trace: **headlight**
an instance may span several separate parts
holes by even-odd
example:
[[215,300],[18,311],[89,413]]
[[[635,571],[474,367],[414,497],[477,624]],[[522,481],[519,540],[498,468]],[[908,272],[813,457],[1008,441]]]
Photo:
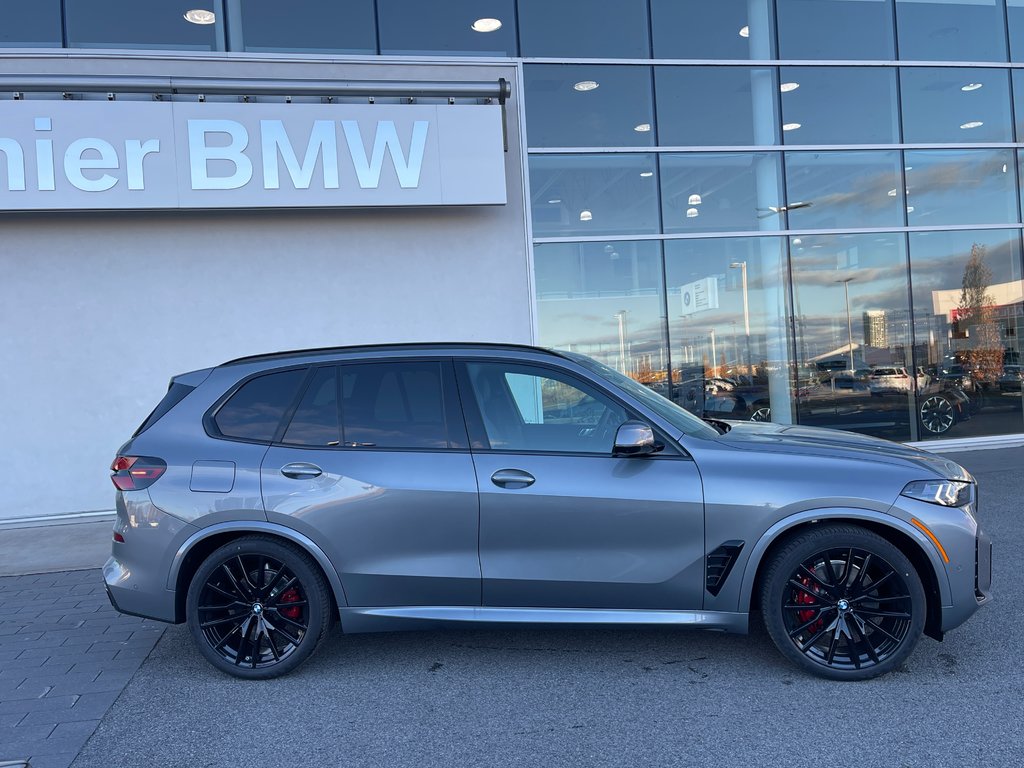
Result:
[[901,495],[918,500],[950,507],[960,507],[970,503],[972,496],[972,484],[968,482],[948,480],[930,480],[928,481],[915,481],[908,484],[903,490]]

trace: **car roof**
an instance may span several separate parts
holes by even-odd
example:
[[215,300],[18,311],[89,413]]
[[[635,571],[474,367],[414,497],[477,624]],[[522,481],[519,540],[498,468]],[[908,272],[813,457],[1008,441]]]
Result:
[[566,357],[562,353],[553,349],[523,344],[472,342],[421,342],[417,343],[399,343],[341,346],[281,351],[241,357],[224,362],[220,367],[262,362],[275,362],[338,354],[386,352],[408,352],[421,354],[484,351],[505,351],[539,353],[557,357]]

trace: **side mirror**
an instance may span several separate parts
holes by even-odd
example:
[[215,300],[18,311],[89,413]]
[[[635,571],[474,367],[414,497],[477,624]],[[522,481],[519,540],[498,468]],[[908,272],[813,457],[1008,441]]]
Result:
[[625,422],[619,426],[616,433],[612,455],[618,457],[644,456],[658,452],[665,447],[661,444],[656,442],[652,428],[647,424],[640,421],[632,420]]

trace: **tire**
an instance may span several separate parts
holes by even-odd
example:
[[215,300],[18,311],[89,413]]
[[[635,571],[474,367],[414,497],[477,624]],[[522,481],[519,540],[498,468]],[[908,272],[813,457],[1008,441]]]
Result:
[[189,585],[186,603],[187,623],[193,639],[202,655],[217,669],[233,676],[248,679],[268,679],[289,673],[310,657],[329,628],[331,616],[331,594],[319,568],[306,553],[290,545],[266,536],[247,536],[232,541],[213,552],[200,566]]
[[771,422],[771,409],[769,405],[764,403],[756,403],[749,419],[750,421],[759,422]]
[[927,606],[921,579],[908,558],[890,542],[872,532],[854,525],[825,525],[794,536],[772,557],[761,583],[761,608],[767,631],[782,655],[807,672],[834,680],[853,681],[876,677],[895,669],[910,655],[924,628]]

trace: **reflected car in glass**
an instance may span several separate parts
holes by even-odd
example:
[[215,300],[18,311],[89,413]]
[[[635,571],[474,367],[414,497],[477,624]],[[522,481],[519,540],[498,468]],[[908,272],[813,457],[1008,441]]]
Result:
[[452,343],[348,347],[261,355],[173,377],[165,398],[117,453],[111,468],[117,508],[111,556],[102,571],[111,602],[121,612],[187,625],[199,652],[219,671],[256,680],[290,672],[310,656],[333,624],[348,633],[487,624],[659,625],[744,633],[757,612],[781,654],[808,672],[839,680],[864,679],[888,672],[906,661],[922,633],[940,639],[989,600],[992,545],[978,525],[977,482],[961,466],[928,452],[863,435],[801,426],[700,419],[632,379],[583,355],[525,346]]

